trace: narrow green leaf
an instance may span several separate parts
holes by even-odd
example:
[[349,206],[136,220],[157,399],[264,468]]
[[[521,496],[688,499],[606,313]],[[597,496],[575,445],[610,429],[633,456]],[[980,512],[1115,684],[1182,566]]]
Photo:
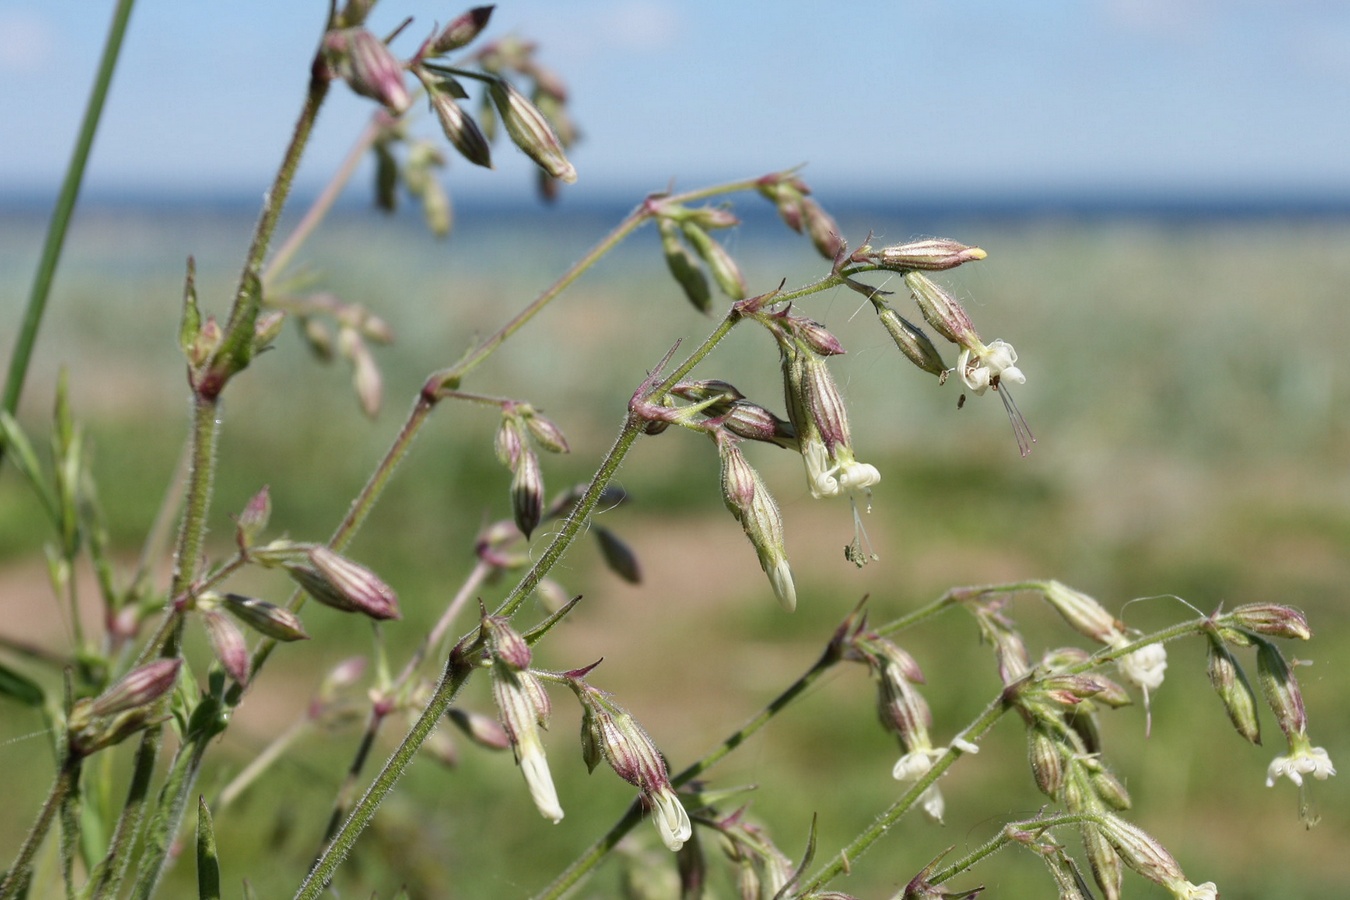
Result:
[[41,502],[46,509],[53,524],[59,527],[60,521],[58,504],[50,486],[43,477],[42,469],[32,445],[22,428],[14,418],[7,412],[0,410],[0,444],[5,448],[19,470],[28,481]]
[[0,662],[0,695],[9,697],[28,707],[41,708],[45,699],[44,693],[40,685],[18,672]]
[[220,872],[211,814],[203,796],[199,796],[197,835],[197,867],[199,900],[220,900]]

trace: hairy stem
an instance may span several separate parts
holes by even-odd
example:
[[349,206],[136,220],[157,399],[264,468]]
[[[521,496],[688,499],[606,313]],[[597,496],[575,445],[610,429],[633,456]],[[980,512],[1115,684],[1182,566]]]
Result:
[[13,900],[26,895],[34,856],[56,815],[72,791],[76,789],[76,782],[79,770],[79,762],[68,757],[59,769],[38,816],[0,884],[0,900]]

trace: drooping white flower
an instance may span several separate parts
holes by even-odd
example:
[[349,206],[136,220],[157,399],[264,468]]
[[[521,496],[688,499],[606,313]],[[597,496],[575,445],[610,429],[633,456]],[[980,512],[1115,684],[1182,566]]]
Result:
[[519,757],[519,763],[533,801],[541,814],[555,824],[562,820],[564,813],[560,805],[547,760],[540,742],[537,737],[519,742],[516,747]]
[[1017,354],[1012,345],[1000,339],[986,345],[978,343],[964,347],[958,358],[957,371],[965,386],[976,394],[981,395],[991,386],[996,386],[1005,381],[1018,384],[1026,383],[1025,375],[1016,366]]
[[1302,786],[1304,775],[1310,775],[1321,781],[1337,773],[1326,750],[1321,747],[1312,747],[1306,736],[1297,734],[1290,737],[1291,753],[1287,756],[1277,756],[1269,766],[1267,773],[1267,786],[1273,786],[1280,776],[1288,777],[1295,785]]
[[672,852],[680,850],[684,843],[692,836],[692,824],[686,811],[673,788],[667,784],[647,794],[652,807],[652,818],[663,843]]
[[871,487],[881,481],[881,475],[873,465],[857,462],[848,446],[836,446],[833,459],[829,454],[823,441],[818,438],[805,442],[800,449],[806,466],[809,488],[814,499],[821,499],[861,491],[869,493]]

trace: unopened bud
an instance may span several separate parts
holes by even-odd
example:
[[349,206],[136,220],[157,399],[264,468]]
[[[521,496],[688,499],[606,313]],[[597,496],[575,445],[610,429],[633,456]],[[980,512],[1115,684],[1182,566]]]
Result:
[[1087,771],[1089,783],[1098,798],[1110,808],[1119,811],[1129,810],[1132,804],[1128,791],[1115,775],[1102,765],[1099,758],[1090,757],[1082,760],[1081,763]]
[[914,364],[919,368],[942,379],[948,370],[945,362],[925,333],[902,317],[891,308],[883,303],[874,301],[878,317],[900,351]]
[[521,635],[510,625],[509,620],[500,617],[488,616],[482,620],[482,627],[486,635],[490,655],[514,671],[521,672],[529,669],[531,661],[531,650]]
[[510,747],[510,740],[506,732],[499,722],[485,715],[457,708],[452,708],[447,711],[447,716],[463,733],[480,746],[492,750],[503,750]]
[[379,38],[363,28],[349,28],[331,32],[325,36],[324,47],[336,57],[335,66],[338,73],[356,93],[378,101],[397,116],[405,111],[412,101],[404,83],[402,64]]
[[689,302],[702,312],[708,312],[711,308],[711,289],[706,275],[693,256],[678,239],[677,227],[666,219],[661,219],[658,224],[664,259],[672,276],[680,286]]
[[727,430],[740,437],[757,441],[774,443],[780,446],[793,449],[797,446],[796,433],[791,423],[778,417],[766,408],[747,400],[740,400],[731,404],[730,408],[725,414],[723,425]]
[[919,269],[928,270],[943,270],[953,268],[966,262],[984,259],[988,255],[982,249],[964,245],[950,239],[928,239],[886,247],[876,252],[873,257],[878,265],[888,269],[905,270]]
[[817,355],[824,357],[845,354],[845,350],[835,336],[821,324],[801,316],[785,314],[777,320],[779,325]]
[[763,570],[769,578],[776,597],[785,609],[792,612],[796,604],[795,584],[787,561],[781,515],[775,502],[759,475],[750,465],[734,442],[729,439],[718,441],[722,463],[721,485],[725,505],[740,524],[754,547]]
[[544,449],[554,453],[570,453],[570,448],[563,432],[559,426],[549,418],[543,416],[536,412],[532,412],[524,418],[526,426],[537,443]]
[[683,222],[680,227],[682,232],[698,256],[705,263],[721,291],[733,300],[743,300],[747,295],[746,283],[738,265],[722,245],[708,235],[706,231],[693,222]]
[[489,93],[513,142],[543,170],[553,177],[570,184],[576,181],[576,170],[566,158],[561,143],[543,114],[513,86],[501,79],[490,82]]
[[528,539],[541,520],[543,504],[544,483],[537,454],[529,447],[522,449],[515,468],[510,488],[514,521]]
[[1059,743],[1050,731],[1038,724],[1029,731],[1029,759],[1037,787],[1047,796],[1056,800],[1064,779],[1063,760]]
[[968,316],[958,301],[948,292],[920,272],[911,270],[904,273],[904,278],[925,319],[944,337],[955,344],[966,345],[973,340],[978,342],[978,336]]
[[437,88],[431,78],[419,70],[418,75],[427,87],[429,100],[447,138],[459,153],[470,162],[481,167],[492,168],[490,147],[486,137],[476,123],[450,94]]
[[226,672],[233,680],[242,685],[247,683],[249,672],[250,659],[245,639],[238,627],[222,613],[215,610],[202,610],[200,613],[213,653]]
[[378,620],[397,619],[400,615],[394,591],[370,570],[321,545],[311,548],[307,556],[312,566],[287,565],[288,573],[318,602],[343,611],[359,612]]
[[444,55],[469,44],[482,32],[487,25],[494,7],[490,5],[471,8],[454,19],[441,31],[431,43],[428,56]]
[[93,716],[109,716],[136,708],[146,706],[168,693],[174,687],[182,662],[180,658],[155,660],[131,671],[92,702],[89,711]]
[[236,520],[236,537],[238,545],[242,548],[250,547],[266,527],[270,518],[271,506],[269,489],[265,486],[250,499]]
[[285,313],[279,310],[273,310],[260,314],[255,323],[254,332],[254,344],[255,352],[269,348],[280,333],[285,321]]
[[1207,669],[1210,681],[1224,706],[1225,710],[1238,733],[1253,744],[1260,744],[1260,729],[1255,694],[1244,672],[1234,656],[1220,640],[1210,637]]
[[593,525],[591,529],[599,544],[602,556],[608,568],[624,580],[632,584],[640,584],[642,580],[641,568],[636,555],[631,548],[608,528]]
[[1257,603],[1238,607],[1228,614],[1228,618],[1234,625],[1269,637],[1292,638],[1303,640],[1310,640],[1311,636],[1306,617],[1301,610],[1279,604]]
[[844,246],[837,223],[820,205],[807,196],[800,204],[807,231],[817,252],[826,259],[833,261]]
[[1175,859],[1160,842],[1133,824],[1115,815],[1105,813],[1100,816],[1097,826],[1103,836],[1118,853],[1125,864],[1144,877],[1161,885],[1170,886],[1185,882],[1185,876]]
[[1258,678],[1269,706],[1274,714],[1281,729],[1286,735],[1303,734],[1307,728],[1307,716],[1299,684],[1291,669],[1278,649],[1270,642],[1262,640],[1258,643],[1257,652]]
[[1055,580],[1051,580],[1042,586],[1042,594],[1073,628],[1081,634],[1103,644],[1110,644],[1113,639],[1123,634],[1123,626],[1094,599]]
[[1084,823],[1082,827],[1082,834],[1085,851],[1095,879],[1106,900],[1120,900],[1123,877],[1123,867],[1120,856],[1094,824]]
[[339,330],[338,341],[340,354],[352,363],[353,385],[362,410],[370,418],[377,416],[382,400],[382,377],[373,356],[355,328],[344,327]]
[[284,642],[309,639],[300,618],[290,610],[260,599],[229,593],[222,598],[224,608],[242,622],[265,636]]

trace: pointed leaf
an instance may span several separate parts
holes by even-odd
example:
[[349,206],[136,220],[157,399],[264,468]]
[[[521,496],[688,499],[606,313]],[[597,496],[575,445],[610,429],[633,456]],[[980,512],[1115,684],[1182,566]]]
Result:
[[196,854],[199,900],[220,900],[220,872],[211,814],[204,797],[199,796]]

